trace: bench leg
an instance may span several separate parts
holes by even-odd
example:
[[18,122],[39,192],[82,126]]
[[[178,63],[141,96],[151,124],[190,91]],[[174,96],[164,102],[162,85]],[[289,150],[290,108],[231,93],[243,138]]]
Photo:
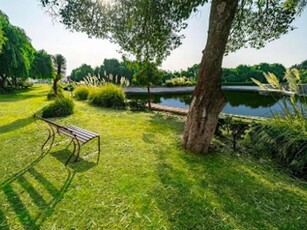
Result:
[[43,150],[45,146],[48,142],[51,138],[51,141],[49,149],[50,150],[53,145],[55,137],[55,134],[53,129],[49,130],[51,129],[48,129],[49,134],[47,139],[44,143],[41,148],[41,150]]
[[73,139],[71,139],[71,140],[67,146],[66,149],[68,149],[68,148],[71,144],[73,141]]
[[74,146],[73,151],[67,160],[65,164],[65,166],[66,166],[72,157],[75,153],[76,149],[76,144],[73,140],[72,138],[72,142]]
[[77,155],[74,162],[77,162],[78,158],[79,158],[80,150],[81,147],[79,142],[77,139],[76,143],[77,141],[77,145],[78,149],[77,147],[78,151],[77,149]]

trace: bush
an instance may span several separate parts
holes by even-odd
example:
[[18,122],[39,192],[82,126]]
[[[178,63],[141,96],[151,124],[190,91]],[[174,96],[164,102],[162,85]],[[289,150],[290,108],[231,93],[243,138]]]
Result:
[[72,92],[70,91],[74,91],[75,87],[75,84],[73,83],[67,83],[69,84],[65,84],[63,87],[63,90],[68,91]]
[[106,107],[122,108],[125,107],[125,96],[124,92],[122,88],[113,84],[105,84],[105,85],[90,92],[90,101],[92,104],[101,106]]
[[135,99],[131,100],[127,103],[130,109],[130,110],[135,111],[142,111],[146,110],[146,101],[138,99]]
[[86,100],[88,98],[89,92],[89,88],[85,86],[79,86],[75,89],[74,93],[74,97],[78,99],[79,100]]
[[195,82],[185,77],[180,77],[176,78],[173,78],[169,80],[166,80],[165,82],[165,86],[171,87],[174,86],[190,86],[195,85]]
[[256,157],[268,157],[276,161],[280,165],[285,168],[289,170],[293,175],[301,177],[307,178],[307,133],[299,129],[290,123],[281,123],[283,122],[276,123],[275,119],[271,121],[264,124],[257,124],[249,134],[251,143],[256,151]]
[[20,81],[18,82],[18,86],[21,88],[28,88],[34,85],[32,84],[34,83],[32,83],[28,81],[27,81],[23,80],[25,81]]
[[[53,89],[52,89],[48,92],[47,97],[47,99],[50,100],[52,100],[56,98],[55,94],[54,93]],[[57,94],[58,98],[63,98],[64,97],[63,92],[61,89],[58,89],[58,96]]]
[[60,117],[70,115],[73,113],[73,109],[74,105],[73,101],[69,98],[57,98],[54,102],[47,106],[43,108],[42,113],[42,117],[46,118],[55,117]]

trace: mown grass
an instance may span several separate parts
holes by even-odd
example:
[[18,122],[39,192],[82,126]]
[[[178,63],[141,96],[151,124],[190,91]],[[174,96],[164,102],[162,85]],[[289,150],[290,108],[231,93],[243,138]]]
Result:
[[77,163],[70,163],[66,168],[64,164],[70,153],[71,149],[66,150],[64,144],[53,147],[49,153],[41,155],[40,147],[47,136],[44,123],[35,123],[32,115],[50,102],[46,101],[46,95],[49,90],[49,86],[36,86],[32,89],[11,95],[0,95],[0,229],[145,229],[305,229],[307,216],[307,186],[304,182],[292,179],[267,165],[261,164],[251,159],[218,152],[209,156],[198,156],[190,155],[181,148],[180,141],[183,125],[182,121],[152,113],[134,112],[93,107],[84,102],[76,101],[75,113],[69,117],[52,119],[58,123],[64,125],[75,125],[102,134],[102,152],[99,164],[96,166],[96,156],[86,158],[86,154],[96,150],[96,142],[85,145],[82,149],[83,160]]

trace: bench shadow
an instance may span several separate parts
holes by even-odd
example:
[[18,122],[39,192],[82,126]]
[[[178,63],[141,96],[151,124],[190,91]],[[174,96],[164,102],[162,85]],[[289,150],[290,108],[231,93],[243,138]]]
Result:
[[[76,162],[74,162],[74,156],[68,164],[67,167],[77,173],[82,172],[88,171],[89,170],[97,165],[97,163],[91,162],[79,156],[78,161]],[[71,154],[71,151],[68,149],[63,149],[55,152],[51,152],[50,155],[55,158],[59,161],[65,164],[65,163]]]
[[[0,229],[9,229],[17,227],[15,226],[10,226],[7,216],[15,215],[18,218],[19,222],[24,229],[40,229],[45,220],[52,215],[57,204],[63,199],[64,195],[72,183],[74,177],[78,170],[73,170],[69,168],[64,168],[62,175],[65,175],[65,179],[61,181],[60,186],[55,186],[52,182],[50,178],[48,178],[48,174],[43,171],[38,169],[37,166],[42,159],[46,156],[48,152],[46,152],[41,155],[29,165],[0,184],[0,196],[2,196],[1,200],[5,200],[4,204],[0,206]],[[25,204],[24,200],[31,200],[30,204]],[[32,211],[34,205],[38,211]],[[48,194],[50,198],[46,199],[46,194]]]
[[28,117],[16,120],[8,124],[0,126],[0,133],[4,133],[14,131],[18,129],[22,128],[32,123],[34,120],[33,116],[30,116]]

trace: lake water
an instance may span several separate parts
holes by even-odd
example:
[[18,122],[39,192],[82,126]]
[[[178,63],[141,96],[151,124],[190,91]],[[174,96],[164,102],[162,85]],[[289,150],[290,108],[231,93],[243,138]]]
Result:
[[[281,105],[283,102],[288,100],[288,97],[279,95],[273,95],[275,96],[267,95],[261,95],[257,92],[242,92],[230,91],[228,92],[224,92],[226,97],[228,101],[222,112],[230,114],[243,115],[248,116],[271,117],[273,113],[281,113],[282,109]],[[155,103],[175,107],[188,108],[192,98],[191,94],[171,95],[152,95],[152,102]],[[137,98],[145,99],[147,96],[137,96]],[[136,98],[136,96],[130,96],[130,98]],[[304,102],[299,102],[297,103],[301,104]]]

